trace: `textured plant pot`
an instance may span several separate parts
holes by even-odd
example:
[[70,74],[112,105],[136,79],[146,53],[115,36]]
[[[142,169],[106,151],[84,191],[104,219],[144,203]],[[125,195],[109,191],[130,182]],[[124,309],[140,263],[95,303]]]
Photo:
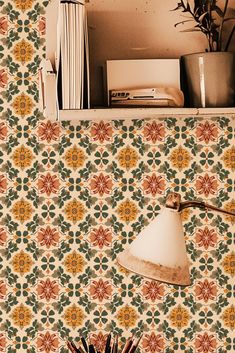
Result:
[[182,56],[182,60],[181,64],[182,70],[183,89],[185,96],[186,105],[190,107],[228,107],[235,106],[235,53],[229,52],[207,52],[203,53],[195,53]]

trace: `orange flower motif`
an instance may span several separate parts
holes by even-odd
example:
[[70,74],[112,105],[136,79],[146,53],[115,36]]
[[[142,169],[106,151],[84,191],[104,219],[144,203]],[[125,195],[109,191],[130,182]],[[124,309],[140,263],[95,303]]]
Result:
[[8,29],[8,23],[7,16],[2,16],[4,17],[0,17],[0,34],[5,35],[7,33]]
[[67,255],[65,259],[64,264],[66,271],[73,274],[73,275],[77,275],[77,274],[82,272],[85,265],[85,262],[81,254],[80,254],[75,251],[71,252],[73,253]]
[[215,336],[213,335],[208,335],[208,333],[206,332],[202,335],[200,334],[196,336],[195,343],[196,352],[201,353],[215,353],[216,351],[217,342]]
[[213,229],[209,229],[207,226],[203,229],[198,229],[198,231],[196,233],[195,238],[196,242],[199,247],[204,247],[205,251],[206,250],[210,247],[214,247],[216,245],[217,241],[217,234],[215,230]]
[[7,188],[7,180],[5,176],[6,175],[0,175],[0,193],[2,193],[6,192]]
[[165,189],[165,179],[161,176],[156,176],[156,174],[155,173],[150,176],[146,176],[143,182],[143,188],[146,194],[150,194],[154,197],[158,194],[163,194]]
[[1,247],[3,245],[5,245],[7,237],[7,234],[4,228],[0,228],[0,243]]
[[22,250],[21,251],[15,254],[13,258],[12,263],[14,271],[21,274],[22,275],[30,271],[31,267],[32,267],[33,263],[31,256]]
[[230,252],[232,253],[227,254],[224,259],[222,263],[223,268],[226,273],[233,277],[234,277],[235,273],[235,252]]
[[188,167],[190,163],[191,157],[188,151],[180,146],[179,147],[173,150],[170,156],[170,160],[172,163],[173,167],[174,167],[180,171],[183,169]]
[[91,345],[92,343],[98,352],[103,352],[105,348],[106,344],[106,339],[107,341],[108,334],[105,335],[101,332],[97,333],[99,334],[92,334],[90,339],[91,341]]
[[216,141],[218,136],[218,128],[216,124],[214,123],[210,123],[207,121],[204,123],[200,123],[197,125],[196,132],[196,136],[198,141],[201,141],[206,143],[207,144],[211,141]]
[[235,327],[235,308],[233,304],[232,306],[231,306],[224,310],[224,312],[222,316],[223,322],[224,320],[224,325],[230,329],[231,330],[233,330]]
[[142,346],[145,352],[156,353],[154,352],[164,353],[164,341],[163,337],[159,334],[156,335],[153,331],[150,335],[147,334],[143,337],[142,342]]
[[31,219],[33,211],[31,204],[27,201],[23,200],[19,201],[18,201],[13,205],[12,212],[16,220],[18,220],[23,223],[26,221]]
[[164,295],[165,289],[163,284],[156,281],[145,281],[145,282],[142,289],[142,293],[145,298],[145,299],[149,300],[149,299],[153,302],[154,302],[158,299],[161,300]]
[[112,128],[109,123],[105,123],[102,121],[98,123],[93,123],[90,132],[91,130],[91,136],[92,136],[94,141],[98,141],[101,143],[103,143],[105,141],[109,141],[112,136],[113,132]]
[[46,33],[46,18],[42,16],[41,16],[39,20],[38,29],[41,36],[45,35]]
[[82,326],[85,316],[82,309],[74,304],[72,306],[68,307],[65,311],[64,315],[64,319],[66,324],[74,329]]
[[158,141],[163,141],[165,137],[165,128],[163,123],[156,123],[155,121],[152,123],[146,123],[145,128],[144,126],[143,132],[144,136],[147,141],[152,141],[150,142],[155,143]]
[[5,352],[6,346],[6,340],[5,335],[6,334],[0,333],[0,352]]
[[0,122],[0,140],[5,140],[7,136],[7,127],[5,123],[6,122]]
[[127,222],[135,221],[137,217],[138,211],[138,210],[135,203],[127,199],[127,200],[124,201],[120,203],[120,204],[118,207],[117,212],[119,216],[122,221]]
[[59,180],[56,175],[53,175],[53,176],[49,173],[45,174],[47,175],[41,175],[38,181],[38,188],[40,193],[45,193],[48,197],[52,194],[54,194],[58,192],[60,184]]
[[38,136],[42,141],[46,141],[48,143],[52,142],[50,141],[54,141],[58,140],[60,132],[60,128],[58,123],[56,122],[47,121],[45,124],[45,122],[41,122],[37,130]]
[[131,147],[127,146],[121,150],[120,151],[117,157],[118,159],[118,161],[121,167],[127,170],[136,167],[139,157],[138,152],[137,154],[136,150]]
[[92,281],[92,283],[90,286],[89,291],[92,298],[93,299],[98,299],[99,302],[103,302],[103,300],[107,300],[110,299],[112,292],[112,288],[109,282],[110,281],[104,281],[101,279],[97,280],[99,281]]
[[52,228],[49,226],[45,227],[47,228],[40,228],[37,235],[38,242],[39,242],[41,246],[46,246],[47,250],[48,249],[53,246],[57,246],[59,241],[60,235],[56,228]]
[[51,281],[49,278],[45,280],[47,281],[40,280],[38,285],[37,288],[37,292],[40,299],[44,299],[48,302],[53,299],[56,299],[58,295],[59,291],[59,287],[56,281],[55,280]]
[[199,195],[202,194],[206,197],[207,197],[211,194],[212,195],[216,194],[218,186],[218,183],[215,175],[210,177],[207,173],[203,176],[198,176],[198,177],[196,181],[196,188]]
[[58,352],[59,345],[59,341],[57,335],[54,333],[51,334],[51,333],[47,331],[44,335],[43,333],[38,334],[37,343],[37,351],[40,352],[47,353]]
[[93,246],[97,246],[101,249],[105,246],[110,246],[112,239],[112,234],[110,230],[108,229],[103,228],[102,224],[99,228],[95,229],[92,230],[90,236],[90,240]]
[[21,62],[19,63],[24,64],[32,60],[34,54],[34,50],[32,44],[24,39],[21,40],[21,41],[16,44],[13,50],[13,54],[15,58],[15,60]]
[[30,324],[33,316],[31,311],[29,308],[22,304],[18,305],[20,306],[15,307],[11,315],[12,320],[14,325],[21,328],[21,329]]
[[176,306],[171,312],[169,316],[169,318],[173,327],[175,327],[178,329],[180,329],[188,325],[188,322],[190,318],[189,314],[187,309],[184,308],[180,305]]
[[5,299],[6,293],[7,292],[6,283],[2,280],[0,280],[0,300]]
[[83,219],[84,218],[85,210],[84,206],[81,202],[74,199],[73,201],[68,202],[65,208],[65,210],[66,218],[74,223],[75,223]]
[[126,305],[126,306],[118,310],[117,317],[116,315],[119,325],[121,326],[126,328],[124,329],[129,329],[130,327],[134,327],[136,324],[138,317],[136,310],[132,307],[128,305]]
[[8,80],[8,76],[6,71],[4,70],[6,69],[1,69],[0,72],[0,88],[5,88],[7,86]]
[[96,176],[96,175],[91,179],[90,184],[91,191],[95,194],[99,194],[99,196],[103,196],[105,194],[109,194],[112,188],[113,184],[111,178],[107,175],[103,175],[101,172],[101,174]]
[[209,282],[206,278],[204,281],[198,281],[195,288],[195,292],[196,298],[199,300],[203,300],[206,304],[209,300],[213,300],[215,299],[217,294],[217,290],[216,283],[213,281]]

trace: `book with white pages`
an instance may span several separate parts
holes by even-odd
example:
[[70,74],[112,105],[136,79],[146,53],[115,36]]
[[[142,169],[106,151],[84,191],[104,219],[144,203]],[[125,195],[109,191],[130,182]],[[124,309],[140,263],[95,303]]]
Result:
[[57,56],[59,60],[58,68],[59,76],[58,81],[59,103],[60,109],[80,109],[89,107],[87,103],[89,100],[89,71],[88,48],[88,38],[86,18],[86,13],[84,4],[78,2],[72,1],[63,1],[60,3],[58,27],[58,35],[59,39],[57,45]]

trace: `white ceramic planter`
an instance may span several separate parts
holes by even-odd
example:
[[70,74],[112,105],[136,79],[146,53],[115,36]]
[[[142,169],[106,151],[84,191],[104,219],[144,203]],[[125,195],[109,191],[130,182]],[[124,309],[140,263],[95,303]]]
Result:
[[193,107],[228,107],[235,106],[235,53],[229,52],[204,52],[202,53],[195,53],[182,56],[183,81],[185,85],[184,90],[185,98],[188,106]]

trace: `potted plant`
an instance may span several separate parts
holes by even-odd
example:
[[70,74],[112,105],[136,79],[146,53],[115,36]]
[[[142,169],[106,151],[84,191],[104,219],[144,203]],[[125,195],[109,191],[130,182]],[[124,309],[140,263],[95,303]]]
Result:
[[184,92],[186,96],[186,100],[190,106],[197,107],[224,107],[235,106],[235,53],[228,51],[230,45],[235,31],[235,25],[233,25],[229,32],[225,34],[225,24],[235,20],[235,17],[228,15],[228,6],[229,0],[223,0],[223,8],[219,7],[217,0],[196,0],[192,1],[184,0],[180,0],[174,10],[180,10],[188,17],[174,25],[177,26],[192,22],[194,23],[193,27],[183,30],[183,32],[193,32],[198,31],[205,35],[207,39],[208,46],[204,53],[195,53],[182,56],[182,66],[185,77],[185,85]]

